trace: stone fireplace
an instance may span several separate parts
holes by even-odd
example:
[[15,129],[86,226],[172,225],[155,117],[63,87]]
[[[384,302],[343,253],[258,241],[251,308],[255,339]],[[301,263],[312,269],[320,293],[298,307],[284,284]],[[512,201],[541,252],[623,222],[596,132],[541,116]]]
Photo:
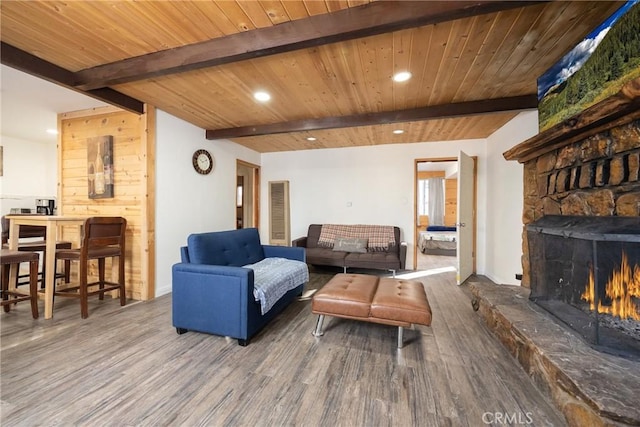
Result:
[[[537,135],[505,153],[505,158],[517,160],[524,164],[523,255],[523,274],[522,285],[531,288],[530,298],[578,332],[586,341],[601,349],[640,358],[640,222],[640,78],[631,81],[616,95],[587,110],[577,117]],[[621,283],[626,313],[609,313],[621,303],[606,292],[607,281],[623,267],[627,275]]]
[[640,361],[640,217],[607,216],[603,217],[547,215],[527,226],[531,270],[530,283],[531,287],[530,298],[569,326],[596,349]]
[[[530,153],[531,158],[524,162],[524,197],[523,220],[525,226],[547,215],[585,216],[600,217],[617,216],[640,217],[640,115],[637,111],[610,123],[600,131],[594,134],[569,138],[566,145],[561,146],[561,140],[555,143],[556,148],[538,155]],[[525,229],[523,236],[523,286],[530,287],[530,262],[528,237]]]
[[485,283],[473,283],[471,287],[473,307],[539,387],[550,396],[572,426],[640,425],[640,408],[637,403],[640,392],[640,294],[640,92],[640,77],[625,84],[620,91],[577,115],[521,143],[504,153],[505,158],[523,163],[523,177],[522,286],[497,286]]

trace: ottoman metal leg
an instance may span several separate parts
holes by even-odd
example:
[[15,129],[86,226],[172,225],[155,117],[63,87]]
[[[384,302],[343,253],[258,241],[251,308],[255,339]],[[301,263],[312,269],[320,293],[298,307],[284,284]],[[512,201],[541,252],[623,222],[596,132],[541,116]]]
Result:
[[324,319],[324,315],[319,315],[318,318],[316,327],[313,333],[312,334],[317,337],[322,336],[323,334],[322,328]]
[[397,346],[398,348],[402,348],[403,346],[403,327],[399,326],[398,329],[398,339]]

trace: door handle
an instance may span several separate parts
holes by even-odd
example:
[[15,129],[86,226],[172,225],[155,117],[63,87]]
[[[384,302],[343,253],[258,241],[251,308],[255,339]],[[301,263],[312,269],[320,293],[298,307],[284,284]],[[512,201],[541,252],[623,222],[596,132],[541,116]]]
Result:
[[464,227],[467,225],[464,223],[456,223],[455,225],[459,227]]

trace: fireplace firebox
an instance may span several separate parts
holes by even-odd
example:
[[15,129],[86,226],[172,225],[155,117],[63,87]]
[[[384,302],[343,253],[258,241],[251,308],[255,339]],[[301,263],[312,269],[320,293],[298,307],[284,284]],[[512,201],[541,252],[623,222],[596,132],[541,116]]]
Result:
[[624,357],[640,360],[640,217],[612,217],[547,215],[536,221],[527,225],[527,233],[531,266],[531,299],[569,326],[596,349]]

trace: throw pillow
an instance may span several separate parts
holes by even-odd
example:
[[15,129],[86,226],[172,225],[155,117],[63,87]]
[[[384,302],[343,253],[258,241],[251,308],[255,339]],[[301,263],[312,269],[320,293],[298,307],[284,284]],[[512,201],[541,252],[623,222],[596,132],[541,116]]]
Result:
[[335,239],[333,250],[334,251],[352,252],[359,253],[367,253],[367,247],[368,239],[360,238],[351,238],[339,237]]

